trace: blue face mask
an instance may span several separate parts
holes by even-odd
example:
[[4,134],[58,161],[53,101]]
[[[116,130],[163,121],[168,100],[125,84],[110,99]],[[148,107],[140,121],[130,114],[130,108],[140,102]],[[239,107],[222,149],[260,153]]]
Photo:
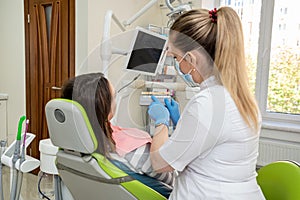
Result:
[[193,79],[191,74],[190,73],[194,70],[196,69],[192,69],[186,74],[184,74],[180,69],[179,65],[180,63],[183,59],[183,58],[179,61],[178,62],[175,58],[175,68],[180,77],[181,77],[186,84],[190,87],[199,87],[200,85],[200,84],[195,82]]

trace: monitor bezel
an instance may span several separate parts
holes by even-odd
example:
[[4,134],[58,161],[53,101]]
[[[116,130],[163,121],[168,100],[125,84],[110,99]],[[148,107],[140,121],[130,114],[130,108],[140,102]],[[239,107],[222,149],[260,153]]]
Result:
[[[146,75],[155,76],[160,68],[161,70],[164,64],[164,61],[166,57],[166,50],[168,39],[166,36],[158,34],[158,33],[145,29],[145,28],[138,27],[134,30],[133,37],[129,46],[129,52],[127,53],[125,66],[125,70],[129,72],[133,72],[138,73],[144,75]],[[159,59],[157,63],[156,63],[157,65],[155,71],[156,72],[149,72],[132,69],[129,69],[128,66],[130,59],[132,55],[133,49],[136,42],[139,31],[153,36],[161,39],[165,40],[165,44],[164,45]]]

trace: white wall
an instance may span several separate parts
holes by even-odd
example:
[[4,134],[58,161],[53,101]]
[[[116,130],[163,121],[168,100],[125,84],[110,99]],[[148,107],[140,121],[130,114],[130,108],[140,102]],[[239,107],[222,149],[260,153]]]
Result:
[[9,143],[16,137],[18,123],[20,116],[25,115],[25,72],[24,29],[24,24],[23,15],[24,11],[23,0],[0,0],[0,25],[1,23],[0,39],[0,93],[6,93],[9,95],[8,104],[8,125]]

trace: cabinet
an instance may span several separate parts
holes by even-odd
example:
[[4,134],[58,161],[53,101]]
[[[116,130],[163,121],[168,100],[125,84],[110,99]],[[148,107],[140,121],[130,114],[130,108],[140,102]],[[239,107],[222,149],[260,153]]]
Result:
[[8,135],[6,134],[8,133],[7,128],[7,104],[8,96],[9,95],[0,93],[0,140],[7,140]]

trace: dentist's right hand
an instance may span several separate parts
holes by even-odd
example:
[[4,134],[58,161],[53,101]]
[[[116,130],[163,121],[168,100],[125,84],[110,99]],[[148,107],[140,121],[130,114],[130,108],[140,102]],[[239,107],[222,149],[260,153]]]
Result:
[[165,124],[168,128],[169,124],[169,122],[170,114],[168,110],[155,96],[151,96],[151,97],[153,101],[149,106],[148,109],[148,113],[151,119],[153,119],[155,122],[155,126],[157,126],[161,124]]

